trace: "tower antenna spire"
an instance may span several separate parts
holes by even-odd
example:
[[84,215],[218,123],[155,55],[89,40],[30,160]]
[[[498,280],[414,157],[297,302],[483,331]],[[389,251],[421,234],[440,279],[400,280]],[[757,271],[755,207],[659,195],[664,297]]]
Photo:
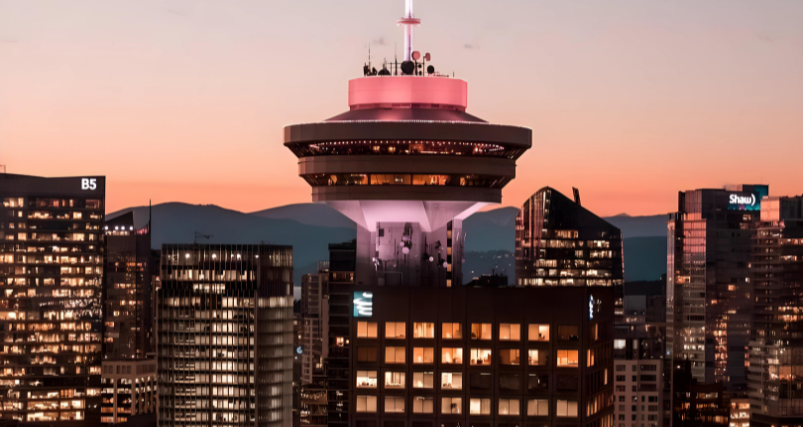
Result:
[[421,20],[414,17],[413,6],[413,0],[405,0],[405,14],[397,23],[404,26],[404,61],[411,61],[413,48],[413,26],[420,24]]

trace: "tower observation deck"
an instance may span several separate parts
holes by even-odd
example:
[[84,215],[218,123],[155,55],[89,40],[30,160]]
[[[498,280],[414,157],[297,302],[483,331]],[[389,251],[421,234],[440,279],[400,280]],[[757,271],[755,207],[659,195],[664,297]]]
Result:
[[[312,186],[312,200],[332,206],[357,223],[357,264],[356,281],[366,285],[449,286],[462,284],[461,272],[465,235],[462,231],[462,220],[487,204],[500,204],[502,188],[515,177],[516,160],[531,146],[532,132],[529,128],[492,124],[467,113],[467,81],[436,74],[432,66],[424,68],[418,52],[412,51],[409,58],[391,72],[387,68],[349,81],[349,111],[320,122],[288,125],[284,129],[284,144],[299,158],[299,175]],[[412,0],[407,0],[406,15],[399,23],[405,26],[405,49],[412,48],[412,26],[421,21],[412,17]]]

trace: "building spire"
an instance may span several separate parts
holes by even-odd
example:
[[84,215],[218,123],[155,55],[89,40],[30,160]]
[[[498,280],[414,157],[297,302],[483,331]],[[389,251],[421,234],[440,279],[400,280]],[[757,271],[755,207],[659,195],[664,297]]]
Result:
[[413,7],[413,0],[405,0],[405,15],[397,23],[404,26],[404,61],[412,61],[413,43],[413,26],[420,24],[421,20],[414,18]]

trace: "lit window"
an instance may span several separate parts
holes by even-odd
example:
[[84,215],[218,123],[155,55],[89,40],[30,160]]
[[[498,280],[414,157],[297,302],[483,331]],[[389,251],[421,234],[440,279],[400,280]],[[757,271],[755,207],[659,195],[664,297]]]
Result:
[[357,338],[377,338],[377,322],[370,322],[358,321],[357,324]]
[[405,372],[385,372],[385,389],[405,389]]
[[471,365],[491,365],[491,349],[471,349]]
[[532,366],[544,366],[548,364],[547,361],[548,351],[539,350],[535,349],[529,349],[528,352],[528,364]]
[[377,413],[377,396],[357,396],[356,407],[356,412],[369,413]]
[[527,416],[549,416],[549,401],[546,399],[533,399],[528,401]]
[[400,339],[404,339],[406,336],[406,322],[386,322],[386,331],[385,338]]
[[442,348],[442,364],[463,364],[463,353],[462,348]]
[[462,325],[459,323],[442,323],[442,339],[463,339],[462,332]]
[[519,324],[504,324],[500,324],[500,329],[499,340],[512,341],[520,341],[521,327]]
[[434,399],[431,397],[425,397],[417,396],[413,398],[413,413],[420,414],[432,414],[434,411]]
[[392,364],[405,364],[405,347],[386,347],[385,356],[385,363]]
[[520,365],[520,349],[501,349],[500,352],[500,363],[503,365]]
[[591,367],[595,365],[595,351],[592,349],[588,349],[587,352],[587,367]]
[[442,400],[442,405],[441,414],[462,414],[462,398],[456,397],[443,397]]
[[385,413],[404,413],[404,398],[395,396],[385,396]]
[[377,371],[357,371],[357,380],[356,384],[357,388],[377,388]]
[[578,413],[578,406],[576,401],[558,400],[556,407],[556,415],[559,417],[577,417]]
[[463,381],[463,373],[442,373],[442,384],[441,388],[444,390],[458,390],[462,389]]
[[492,340],[492,324],[487,323],[480,324],[476,323],[471,325],[471,338],[481,340]]
[[516,416],[520,415],[520,401],[517,399],[500,399],[498,411],[500,416]]
[[530,324],[528,327],[528,337],[529,341],[549,341],[549,324]]
[[558,350],[558,360],[557,367],[576,367],[579,365],[578,358],[578,350]]
[[414,322],[414,338],[434,338],[435,330],[434,323],[422,323]]
[[489,399],[471,398],[469,404],[470,402],[470,415],[491,415],[491,400]]
[[413,388],[423,388],[430,389],[434,388],[434,373],[430,372],[415,372],[413,375]]
[[434,351],[432,347],[414,347],[414,355],[413,364],[430,364],[434,363]]

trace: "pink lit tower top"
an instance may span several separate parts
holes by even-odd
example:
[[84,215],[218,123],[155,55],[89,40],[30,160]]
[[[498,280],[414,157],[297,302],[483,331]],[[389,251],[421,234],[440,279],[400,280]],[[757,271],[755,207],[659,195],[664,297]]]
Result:
[[364,67],[364,77],[349,80],[349,110],[324,121],[289,125],[284,128],[284,143],[299,159],[299,175],[311,185],[313,201],[328,204],[357,223],[357,284],[386,286],[450,286],[462,284],[463,247],[466,237],[462,230],[462,220],[487,204],[500,204],[502,188],[515,177],[516,160],[531,146],[532,130],[522,127],[492,124],[467,113],[467,82],[438,73],[429,61],[430,57],[413,50],[413,27],[421,22],[413,16],[412,0],[406,0],[405,16],[397,22],[404,27],[405,42],[403,63],[383,66],[378,72],[369,65]]

